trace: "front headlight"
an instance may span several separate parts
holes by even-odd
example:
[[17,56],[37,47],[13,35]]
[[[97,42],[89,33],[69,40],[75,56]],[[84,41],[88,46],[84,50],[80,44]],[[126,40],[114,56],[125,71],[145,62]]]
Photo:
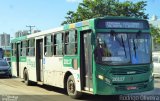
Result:
[[103,75],[99,75],[97,76],[100,80],[104,80],[104,76]]
[[99,78],[97,79],[99,79],[110,85],[111,85],[111,80],[108,78],[104,76],[99,74],[97,77]]

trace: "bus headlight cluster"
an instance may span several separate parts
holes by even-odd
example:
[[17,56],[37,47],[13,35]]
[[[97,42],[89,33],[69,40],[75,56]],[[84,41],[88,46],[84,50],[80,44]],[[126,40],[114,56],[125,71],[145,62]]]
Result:
[[104,76],[102,75],[98,75],[98,77],[100,80],[104,80]]
[[111,85],[111,80],[107,78],[105,78],[105,83],[106,83],[110,85]]
[[110,79],[105,77],[102,75],[98,75],[97,77],[101,80],[106,81],[104,82],[108,84],[111,85],[111,80]]

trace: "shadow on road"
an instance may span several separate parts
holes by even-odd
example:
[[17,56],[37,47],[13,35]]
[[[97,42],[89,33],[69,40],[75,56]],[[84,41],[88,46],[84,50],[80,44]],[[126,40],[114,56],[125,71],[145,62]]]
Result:
[[67,92],[63,89],[51,86],[45,85],[37,85],[37,86],[47,90],[50,91],[51,91],[55,92],[60,93],[65,95],[57,95],[57,97],[61,97],[63,99],[64,97],[65,101],[71,101],[69,100],[73,101],[71,100],[76,101],[82,101],[80,100],[87,101],[108,101],[106,100],[115,101],[119,101],[119,96],[118,95],[114,95],[110,96],[111,95],[106,96],[98,95],[82,94],[84,95],[79,99],[74,99],[70,100],[72,99],[67,95]]
[[[119,95],[106,96],[96,95],[85,94],[79,99],[71,99],[67,94],[65,90],[60,88],[47,85],[34,85],[32,86],[37,86],[43,89],[50,91],[56,92],[61,94],[63,95],[50,95],[45,98],[49,100],[47,101],[50,101],[50,99],[60,99],[57,101],[61,100],[62,101],[83,101],[81,100],[86,101],[120,101],[120,99]],[[150,91],[137,94],[132,94],[135,95],[150,95],[159,94],[160,88],[156,88],[152,91]],[[155,83],[160,83],[160,78],[155,78]],[[44,95],[43,97],[45,97]]]
[[[10,77],[6,76],[0,76],[0,79],[12,79]],[[14,78],[16,77],[11,77]]]
[[87,101],[119,101],[119,96],[117,95],[109,95],[105,96],[99,95],[88,95],[86,94],[85,96],[84,94],[80,100]]
[[37,85],[37,86],[47,90],[50,91],[51,91],[63,94],[67,95],[66,91],[64,89],[52,86],[46,85]]

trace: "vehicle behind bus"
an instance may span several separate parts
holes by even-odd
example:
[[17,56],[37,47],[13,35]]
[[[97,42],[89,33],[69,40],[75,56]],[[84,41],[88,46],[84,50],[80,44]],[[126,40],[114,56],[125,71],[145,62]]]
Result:
[[0,49],[0,59],[3,59],[4,53],[3,49],[1,47]]

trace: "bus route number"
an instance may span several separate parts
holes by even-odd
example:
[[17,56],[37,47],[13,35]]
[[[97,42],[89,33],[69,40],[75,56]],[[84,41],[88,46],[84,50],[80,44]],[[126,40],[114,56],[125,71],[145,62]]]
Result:
[[120,82],[125,80],[125,77],[114,77],[113,76],[112,81],[115,81]]

